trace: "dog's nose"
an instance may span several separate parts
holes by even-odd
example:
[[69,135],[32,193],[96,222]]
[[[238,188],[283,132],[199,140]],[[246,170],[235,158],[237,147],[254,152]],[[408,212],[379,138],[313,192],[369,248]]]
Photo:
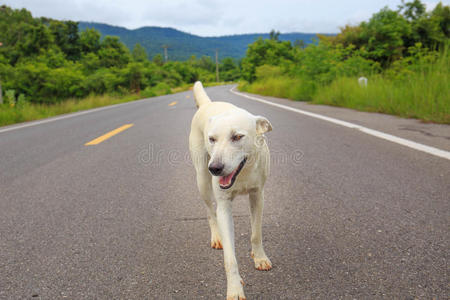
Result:
[[211,163],[209,167],[210,172],[214,175],[217,176],[221,174],[224,168],[224,164],[220,163]]

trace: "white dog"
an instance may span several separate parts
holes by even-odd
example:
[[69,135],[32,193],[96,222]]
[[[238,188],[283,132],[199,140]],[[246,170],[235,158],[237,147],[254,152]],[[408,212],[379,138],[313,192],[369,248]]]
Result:
[[[196,170],[198,188],[207,208],[207,215],[211,231],[211,248],[224,249],[224,262],[227,278],[227,299],[245,299],[243,288],[243,282],[239,274],[234,245],[234,228],[232,214],[232,201],[235,196],[241,194],[249,194],[252,233],[251,237],[252,253],[256,269],[261,270],[270,270],[273,266],[265,253],[262,244],[262,234],[263,188],[269,172],[270,156],[264,133],[272,130],[272,126],[266,118],[254,115],[229,103],[221,102],[211,102],[199,81],[194,84],[194,96],[198,109],[192,120],[191,129],[189,140],[191,157]],[[216,199],[216,213],[213,207],[212,198]]]

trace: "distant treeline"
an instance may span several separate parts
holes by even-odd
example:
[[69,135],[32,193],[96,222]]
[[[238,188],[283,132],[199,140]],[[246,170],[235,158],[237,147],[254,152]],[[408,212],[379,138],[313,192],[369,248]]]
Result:
[[[177,30],[172,28],[152,27],[149,26],[131,30],[127,28],[100,23],[86,22],[79,22],[78,26],[80,31],[90,28],[94,28],[100,32],[103,37],[109,35],[118,36],[123,43],[132,49],[136,43],[141,44],[146,50],[149,58],[153,58],[154,56],[163,52],[163,47],[167,46],[168,56],[170,60],[179,61],[184,61],[188,59],[193,55],[198,57],[207,56],[214,57],[216,49],[219,49],[219,57],[230,57],[236,59],[241,59],[245,56],[248,45],[252,43],[259,38],[265,39],[270,37],[268,33],[249,34],[243,34],[215,37],[202,37]],[[309,33],[282,33],[278,38],[283,41],[301,41],[307,44],[312,43],[317,34]]]
[[[157,55],[150,61],[144,48],[136,43],[131,51],[117,37],[107,36],[101,40],[99,32],[94,29],[88,29],[78,32],[78,22],[68,21],[61,21],[45,18],[33,18],[30,12],[25,9],[12,9],[6,6],[0,6],[0,13],[0,79],[5,100],[14,102],[18,100],[36,103],[53,103],[69,98],[81,98],[91,94],[103,94],[107,93],[122,94],[142,91],[144,96],[152,96],[152,88],[167,89],[200,80],[207,82],[215,81],[215,64],[210,57],[192,58],[183,62],[164,62],[162,55]],[[235,80],[240,77],[240,70],[237,62],[230,58],[226,58],[221,61],[221,80]]]

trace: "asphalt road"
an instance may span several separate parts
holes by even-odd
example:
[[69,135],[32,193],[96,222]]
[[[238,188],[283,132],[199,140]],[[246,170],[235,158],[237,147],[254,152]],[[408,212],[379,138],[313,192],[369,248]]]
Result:
[[[196,188],[195,173],[188,156],[188,140],[190,121],[196,110],[191,91],[134,102],[34,126],[0,132],[0,299],[224,299],[227,292],[222,252],[209,248],[209,231],[205,213]],[[255,270],[250,255],[250,229],[248,207],[245,197],[236,199],[234,206],[237,257],[247,299],[448,299],[450,292],[449,284],[450,160],[435,156],[368,135],[362,132],[243,98],[229,92],[230,85],[206,89],[212,99],[229,101],[254,113],[266,116],[275,129],[267,135],[272,156],[272,171],[266,186],[266,200],[263,227],[264,246],[275,267],[269,273]],[[439,126],[437,136],[424,135],[425,142],[445,150],[450,139],[450,126]],[[135,125],[95,146],[84,146],[89,141],[126,124]],[[352,112],[350,119],[380,126],[382,116]],[[324,114],[338,114],[341,110],[329,108]]]

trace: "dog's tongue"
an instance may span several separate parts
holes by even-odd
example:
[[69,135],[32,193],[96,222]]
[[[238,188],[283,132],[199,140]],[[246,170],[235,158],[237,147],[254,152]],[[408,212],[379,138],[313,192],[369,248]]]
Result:
[[235,169],[232,173],[227,176],[220,176],[219,179],[219,184],[223,186],[228,186],[231,182],[232,178],[236,171]]

